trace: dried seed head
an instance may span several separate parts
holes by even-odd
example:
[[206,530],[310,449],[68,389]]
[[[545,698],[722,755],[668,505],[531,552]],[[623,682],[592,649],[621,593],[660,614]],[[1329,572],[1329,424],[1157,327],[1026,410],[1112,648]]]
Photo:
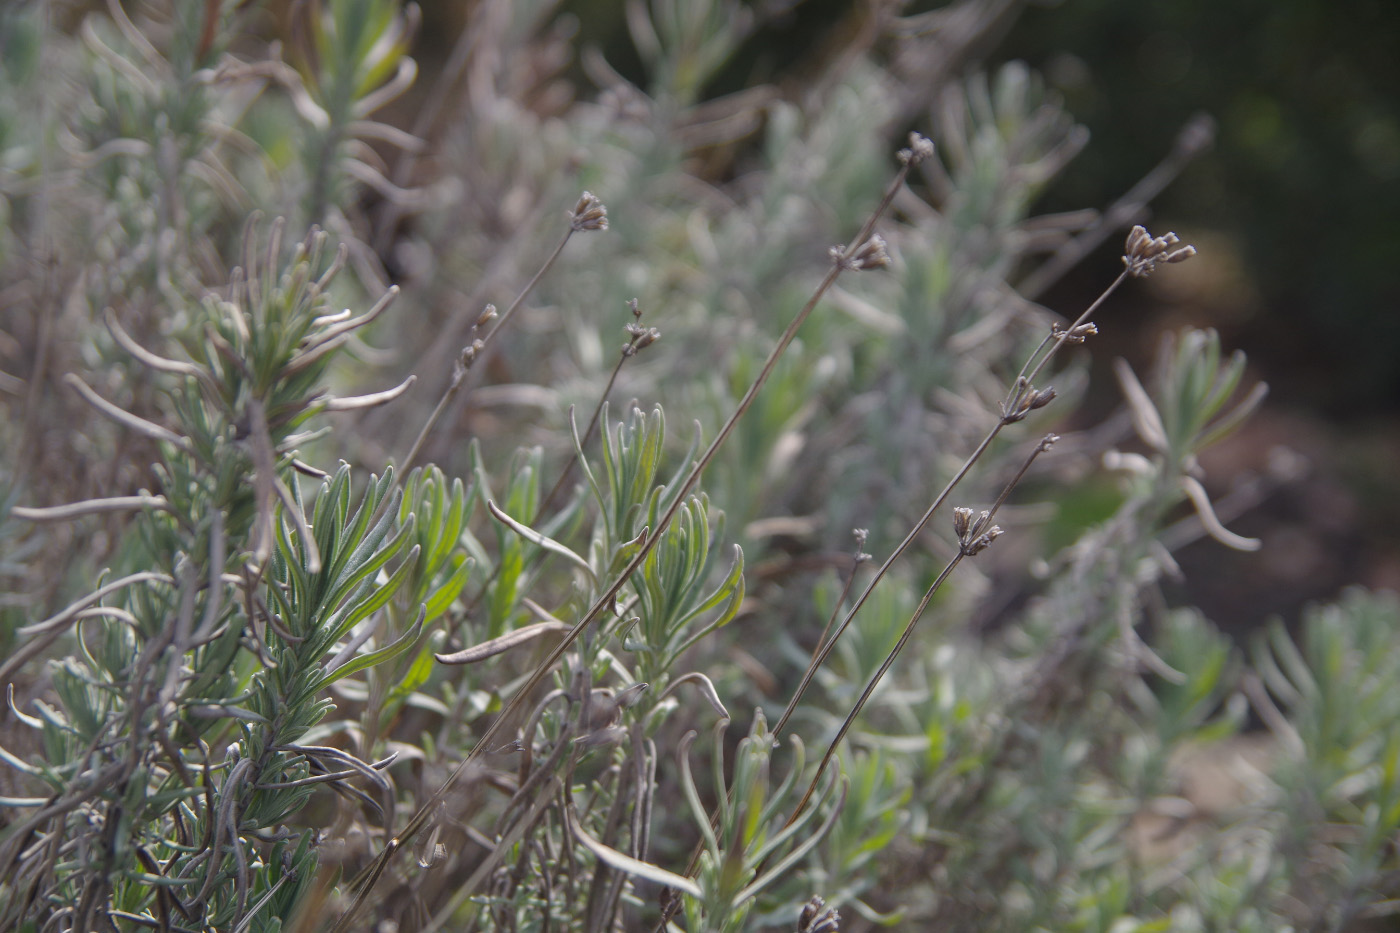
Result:
[[1002,420],[1003,424],[1011,424],[1021,421],[1032,411],[1043,407],[1055,398],[1056,393],[1052,386],[1039,391],[1023,378],[1018,378],[1017,385],[1010,401],[1001,403]]
[[872,555],[864,552],[864,547],[868,539],[869,533],[869,529],[859,528],[853,529],[853,534],[856,540],[856,546],[855,563],[861,563],[873,559]]
[[635,297],[626,302],[634,317],[639,320],[641,317],[641,311],[639,310],[638,299]]
[[470,369],[478,355],[485,347],[484,341],[480,339],[476,339],[469,345],[463,348],[458,361],[458,365],[462,370]]
[[840,914],[833,908],[826,908],[824,899],[814,895],[802,909],[798,920],[797,933],[839,933]]
[[1048,387],[1034,394],[1029,401],[1029,410],[1036,410],[1045,407],[1056,397],[1056,393],[1053,387]]
[[958,507],[953,510],[953,527],[956,535],[960,540],[967,536],[972,518],[975,513],[973,509],[962,507]]
[[661,337],[661,332],[655,327],[645,327],[636,323],[628,323],[624,328],[631,338],[629,342],[623,346],[621,351],[624,357],[630,357],[634,355],[640,350],[649,346]]
[[571,215],[571,227],[576,232],[608,229],[607,209],[598,198],[588,191],[584,190]]
[[496,318],[497,314],[497,307],[493,304],[487,304],[473,326],[478,329]]
[[1180,241],[1175,233],[1169,233],[1159,237],[1152,237],[1140,224],[1133,227],[1126,241],[1123,261],[1130,274],[1136,277],[1145,277],[1153,272],[1158,262],[1175,263],[1183,261],[1196,255],[1195,247],[1189,245],[1177,247]]
[[976,513],[971,508],[954,508],[953,513],[953,527],[959,541],[960,550],[964,556],[972,556],[989,546],[993,541],[1003,533],[999,526],[993,525],[988,527],[992,514],[986,510]]
[[962,553],[966,556],[974,556],[991,545],[993,541],[1004,533],[999,526],[993,525],[985,532],[970,541],[962,543]]
[[1052,325],[1052,337],[1069,343],[1082,344],[1089,336],[1098,335],[1098,330],[1094,322],[1085,322],[1066,330],[1057,323]]
[[833,246],[829,251],[832,260],[844,270],[861,271],[886,267],[890,261],[885,240],[879,234],[872,234],[850,257],[846,257],[844,249],[839,246]]
[[902,164],[913,165],[932,157],[935,150],[934,144],[927,138],[915,132],[911,132],[909,138],[909,148],[898,150],[897,157]]

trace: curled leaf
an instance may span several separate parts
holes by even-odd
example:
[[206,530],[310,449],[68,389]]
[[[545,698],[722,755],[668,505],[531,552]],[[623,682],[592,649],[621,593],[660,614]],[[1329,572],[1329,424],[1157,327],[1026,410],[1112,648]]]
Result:
[[657,701],[662,700],[674,693],[681,684],[694,683],[703,697],[721,718],[726,720],[730,718],[726,708],[722,702],[712,681],[705,674],[698,672],[690,672],[675,679],[660,696]]
[[563,544],[520,522],[508,515],[492,501],[488,500],[486,506],[493,516],[523,538],[550,552],[560,555],[582,569],[596,582],[597,578],[592,566],[581,556]]
[[1183,476],[1180,480],[1181,487],[1193,504],[1206,531],[1211,537],[1228,547],[1242,551],[1257,551],[1263,543],[1257,538],[1247,538],[1236,534],[1225,528],[1215,513],[1206,491],[1199,481],[1189,476]]
[[608,846],[588,835],[578,823],[572,805],[565,808],[565,815],[571,834],[600,860],[625,873],[676,889],[697,898],[702,897],[702,891],[694,880],[632,857]]
[[475,663],[497,655],[548,633],[555,632],[563,633],[569,631],[571,627],[560,621],[554,620],[531,624],[500,636],[456,652],[444,654],[436,652],[434,656],[440,663],[454,665]]

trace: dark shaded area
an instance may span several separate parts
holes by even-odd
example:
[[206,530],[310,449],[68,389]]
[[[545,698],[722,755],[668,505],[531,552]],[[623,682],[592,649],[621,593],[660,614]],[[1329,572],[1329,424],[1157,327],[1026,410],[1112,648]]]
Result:
[[[1193,112],[1208,111],[1218,123],[1217,144],[1154,202],[1158,223],[1203,246],[1203,265],[1192,283],[1112,323],[1119,337],[1096,349],[1096,388],[1112,390],[1105,363],[1115,353],[1145,365],[1158,332],[1188,323],[1220,329],[1227,345],[1248,351],[1255,376],[1271,383],[1271,402],[1246,431],[1216,452],[1207,468],[1218,479],[1262,468],[1269,452],[1286,446],[1308,459],[1311,472],[1232,525],[1265,541],[1260,554],[1231,553],[1208,541],[1186,547],[1178,556],[1186,577],[1183,596],[1237,636],[1277,614],[1294,621],[1305,602],[1331,597],[1346,584],[1400,586],[1400,537],[1396,533],[1397,402],[1400,398],[1400,227],[1400,60],[1393,52],[1400,32],[1400,4],[1371,0],[1334,4],[1305,0],[1219,4],[1196,0],[1155,6],[1083,0],[1027,9],[998,54],[1027,59],[1064,94],[1070,110],[1092,130],[1092,142],[1043,198],[1045,211],[1106,204],[1132,185]],[[1099,286],[1091,272],[1112,259],[1107,247],[1045,297],[1052,306],[1072,306]]]
[[1388,411],[1400,390],[1400,283],[1395,268],[1400,238],[1400,64],[1394,45],[1400,33],[1400,4],[1379,0],[1210,3],[1203,0],[1148,5],[1084,0],[1027,10],[998,53],[1027,59],[1061,90],[1071,111],[1093,131],[1093,142],[1048,193],[1043,206],[1051,210],[1105,203],[1135,182],[1153,153],[1165,151],[1177,129],[1194,111],[1209,111],[1218,121],[1217,146],[1157,200],[1157,214],[1190,232],[1206,227],[1229,233],[1241,252],[1246,277],[1258,300],[1233,309],[1233,320],[1214,322],[1234,345],[1244,346],[1272,374],[1276,400],[1342,419]]

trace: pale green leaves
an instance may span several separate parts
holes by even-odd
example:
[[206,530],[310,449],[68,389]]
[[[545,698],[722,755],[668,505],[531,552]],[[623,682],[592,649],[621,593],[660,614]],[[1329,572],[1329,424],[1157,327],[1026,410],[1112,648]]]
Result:
[[1233,432],[1260,406],[1268,391],[1263,383],[1256,384],[1240,399],[1231,405],[1245,370],[1245,356],[1238,352],[1223,362],[1218,335],[1213,331],[1187,330],[1179,340],[1165,340],[1159,360],[1156,391],[1150,394],[1123,359],[1115,360],[1115,370],[1139,438],[1158,458],[1156,463],[1134,455],[1114,454],[1108,461],[1145,477],[1156,476],[1159,482],[1174,482],[1178,493],[1193,505],[1207,534],[1230,548],[1246,551],[1258,550],[1260,541],[1231,533],[1218,518],[1198,474],[1197,453]]

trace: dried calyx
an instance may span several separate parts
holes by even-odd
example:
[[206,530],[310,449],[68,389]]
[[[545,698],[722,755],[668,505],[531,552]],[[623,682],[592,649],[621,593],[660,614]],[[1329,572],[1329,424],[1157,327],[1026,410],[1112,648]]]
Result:
[[607,209],[595,195],[585,190],[571,213],[571,229],[576,232],[600,230],[608,230]]
[[824,898],[814,895],[803,908],[800,914],[796,933],[839,933],[840,914],[833,908],[826,908]]
[[1005,425],[1021,421],[1032,411],[1045,407],[1057,396],[1053,386],[1038,390],[1023,377],[1019,377],[1014,391],[1009,402],[1005,402],[1001,404],[1002,421]]
[[860,271],[883,268],[889,265],[890,260],[885,239],[877,234],[873,234],[848,257],[841,246],[832,246],[829,251],[832,261],[844,270],[853,271]]
[[934,144],[927,138],[915,132],[911,132],[909,136],[909,147],[898,151],[896,156],[902,164],[915,165],[933,156],[935,151]]
[[1145,277],[1155,270],[1157,263],[1178,263],[1196,255],[1196,249],[1192,245],[1178,246],[1180,239],[1176,234],[1171,232],[1159,237],[1152,237],[1140,224],[1132,228],[1126,242],[1123,261],[1129,273],[1135,277]]
[[953,527],[959,541],[960,548],[964,556],[973,556],[990,546],[992,542],[1003,534],[1003,530],[997,525],[987,526],[991,518],[990,512],[986,510],[976,513],[973,509],[962,507],[953,509]]

